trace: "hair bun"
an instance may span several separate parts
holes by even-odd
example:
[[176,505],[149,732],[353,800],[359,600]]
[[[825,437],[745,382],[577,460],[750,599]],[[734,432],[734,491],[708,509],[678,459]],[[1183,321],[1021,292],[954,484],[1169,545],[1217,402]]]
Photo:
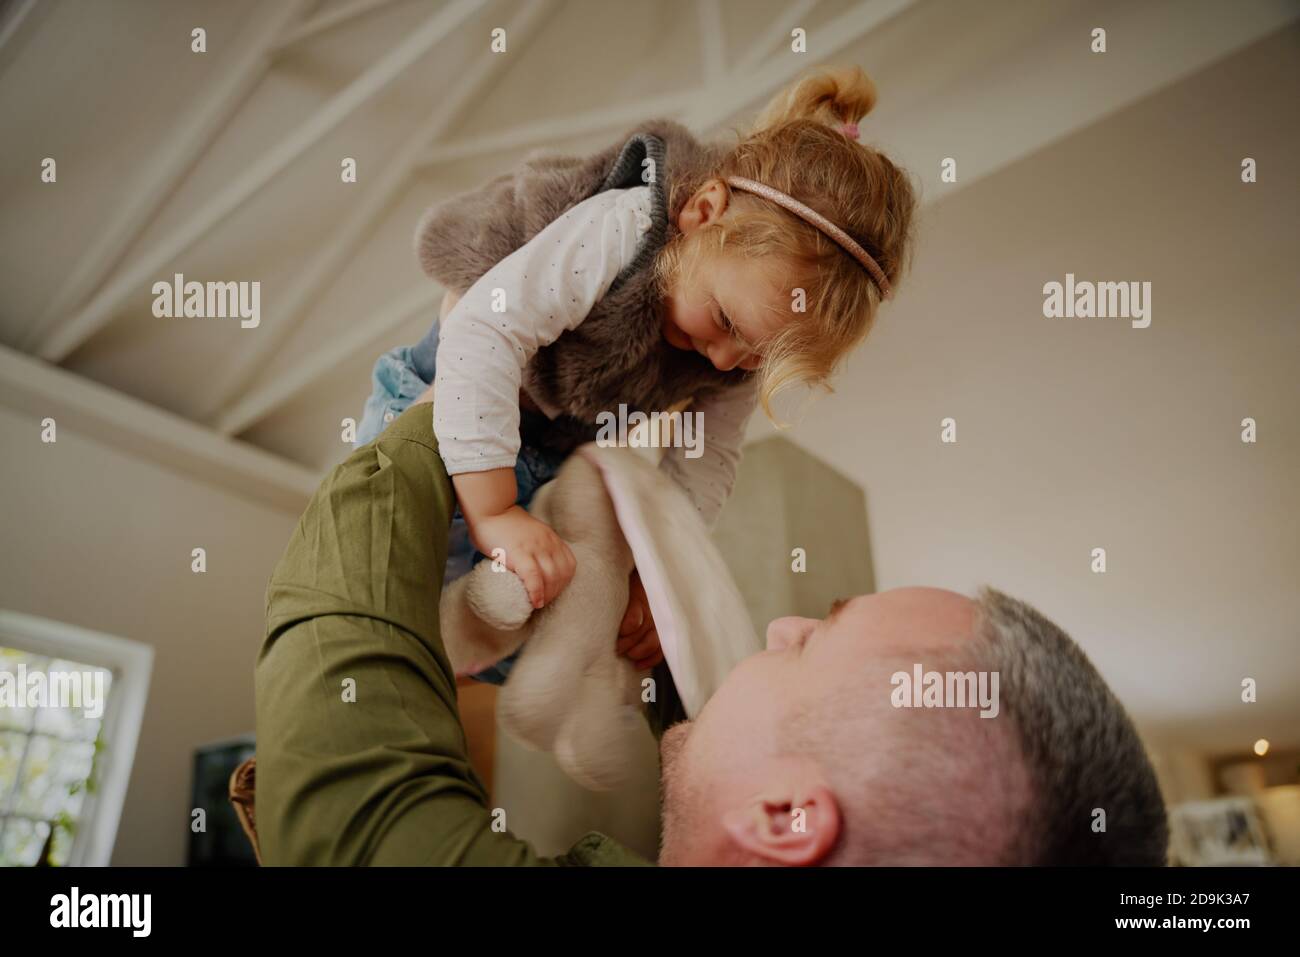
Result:
[[856,123],[873,109],[877,101],[877,90],[874,83],[861,67],[854,65],[843,67],[822,67],[800,78],[774,96],[755,121],[754,132],[764,130],[796,120],[809,119],[820,122],[856,140]]

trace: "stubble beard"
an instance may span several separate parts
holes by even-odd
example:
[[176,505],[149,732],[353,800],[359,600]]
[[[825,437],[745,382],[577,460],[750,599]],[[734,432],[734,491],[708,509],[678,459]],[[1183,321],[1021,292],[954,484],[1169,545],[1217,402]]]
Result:
[[685,767],[680,759],[691,730],[691,722],[683,721],[672,726],[662,735],[660,745],[660,802],[662,831],[659,863],[667,866],[678,862],[690,841],[689,825],[693,790],[688,781]]

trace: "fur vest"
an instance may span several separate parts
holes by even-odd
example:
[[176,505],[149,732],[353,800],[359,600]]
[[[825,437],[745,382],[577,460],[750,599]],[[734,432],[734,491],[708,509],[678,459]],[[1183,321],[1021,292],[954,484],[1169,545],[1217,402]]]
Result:
[[629,411],[665,411],[686,398],[699,400],[720,389],[737,387],[752,374],[739,370],[720,372],[701,354],[672,347],[662,335],[663,309],[652,280],[652,263],[664,244],[678,234],[676,218],[689,195],[679,196],[675,208],[668,208],[672,184],[679,178],[708,169],[717,158],[718,147],[701,144],[682,125],[663,118],[641,123],[611,146],[585,158],[530,153],[514,171],[498,176],[482,187],[435,204],[423,215],[416,232],[417,255],[424,272],[448,289],[463,293],[480,277],[574,205],[604,190],[642,185],[642,160],[654,159],[651,227],[643,234],[634,256],[581,324],[538,351],[524,371],[523,385],[530,394],[564,413],[551,424],[549,445],[569,449],[595,436],[597,415],[626,403]]

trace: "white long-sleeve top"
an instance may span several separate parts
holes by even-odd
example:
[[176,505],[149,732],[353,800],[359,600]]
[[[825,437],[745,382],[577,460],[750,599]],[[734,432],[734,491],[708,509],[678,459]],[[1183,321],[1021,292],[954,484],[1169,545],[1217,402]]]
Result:
[[[440,330],[434,391],[434,426],[443,460],[450,475],[515,466],[519,448],[519,395],[525,367],[538,350],[579,325],[635,254],[641,236],[649,228],[651,211],[649,186],[603,191],[571,208],[475,282],[444,319]],[[685,447],[669,446],[660,466],[686,491],[707,525],[712,526],[734,485],[746,423],[757,401],[755,388],[729,390],[689,408],[702,413],[703,455],[690,459]],[[547,416],[554,419],[560,411],[531,396]]]

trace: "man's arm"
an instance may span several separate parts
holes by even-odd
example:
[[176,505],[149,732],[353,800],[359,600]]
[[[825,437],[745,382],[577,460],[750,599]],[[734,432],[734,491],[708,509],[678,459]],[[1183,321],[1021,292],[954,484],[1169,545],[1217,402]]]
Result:
[[561,859],[540,858],[527,843],[495,830],[483,783],[469,765],[453,675],[439,634],[438,609],[454,497],[433,437],[431,407],[422,401],[404,412],[375,442],[357,450],[327,477],[303,516],[267,587],[267,635],[256,666],[258,771],[256,808],[260,847],[266,864],[399,864],[538,865],[574,863],[646,863],[607,838],[588,836]]

